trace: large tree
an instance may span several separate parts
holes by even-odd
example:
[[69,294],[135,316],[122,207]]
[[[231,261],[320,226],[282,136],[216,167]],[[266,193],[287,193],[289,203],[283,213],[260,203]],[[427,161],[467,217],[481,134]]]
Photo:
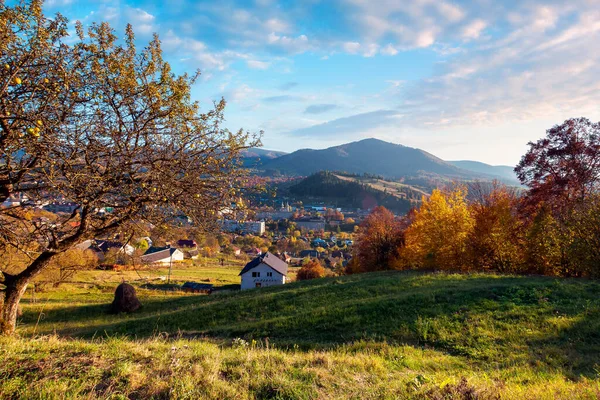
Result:
[[515,170],[521,183],[529,188],[529,197],[534,203],[545,202],[553,206],[561,208],[583,201],[592,193],[597,193],[600,186],[600,123],[594,123],[586,118],[572,118],[548,130],[546,136],[536,142],[530,142],[528,151],[522,158]]
[[[5,333],[14,333],[19,302],[29,282],[50,265],[52,260],[78,243],[140,221],[159,222],[183,214],[191,218],[195,224],[205,226],[214,222],[220,212],[231,206],[243,188],[245,171],[240,168],[240,150],[258,144],[259,137],[241,131],[231,132],[222,128],[224,101],[217,102],[209,111],[202,112],[198,103],[191,100],[190,90],[197,76],[177,76],[163,59],[158,36],[139,52],[136,48],[134,35],[129,25],[122,43],[107,24],[93,25],[86,32],[78,23],[76,43],[67,37],[67,20],[60,15],[50,18],[44,17],[40,1],[9,7],[0,2],[0,203],[12,196],[20,196],[20,205],[0,208],[0,252],[19,253],[27,259],[24,266],[8,268],[0,273],[0,330]],[[69,201],[77,205],[73,212],[51,220],[37,215],[36,208],[53,201]]]
[[396,263],[399,249],[404,243],[404,238],[401,221],[391,212],[381,205],[374,209],[365,220],[361,223],[356,245],[354,248],[354,262],[347,271],[351,273],[358,272],[368,272],[394,269]]

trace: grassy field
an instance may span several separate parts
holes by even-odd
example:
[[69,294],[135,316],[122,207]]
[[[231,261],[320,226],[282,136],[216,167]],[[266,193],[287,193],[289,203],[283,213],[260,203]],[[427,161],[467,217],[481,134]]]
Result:
[[[598,398],[600,394],[600,284],[594,281],[528,277],[391,272],[329,278],[246,292],[231,291],[208,296],[138,289],[144,308],[135,314],[114,316],[105,313],[114,287],[79,283],[39,294],[37,303],[25,302],[19,328],[21,338],[0,340],[0,397],[53,398],[69,392],[69,397],[96,398],[287,398],[291,399],[332,398]],[[219,273],[211,279],[224,285],[233,283],[239,267],[201,267],[190,271],[177,271],[184,279]],[[100,279],[117,283],[119,278]]]

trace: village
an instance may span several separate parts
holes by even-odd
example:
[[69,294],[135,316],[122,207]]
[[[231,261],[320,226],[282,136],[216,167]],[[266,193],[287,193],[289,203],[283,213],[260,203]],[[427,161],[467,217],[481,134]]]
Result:
[[[279,207],[260,206],[255,208],[237,209],[234,214],[238,219],[220,219],[218,232],[199,233],[187,217],[182,216],[159,228],[148,224],[143,225],[145,229],[132,235],[122,232],[107,237],[88,239],[76,245],[66,253],[87,262],[75,262],[68,274],[63,271],[62,278],[42,276],[37,287],[43,287],[46,279],[56,284],[64,283],[75,274],[87,270],[116,271],[159,271],[168,267],[166,275],[153,275],[152,279],[166,282],[169,290],[209,294],[221,288],[210,283],[171,278],[172,272],[180,269],[201,268],[211,263],[224,268],[240,264],[239,283],[238,287],[242,290],[284,284],[294,279],[298,269],[312,261],[321,265],[328,275],[339,275],[351,259],[354,240],[360,222],[371,210],[350,210],[317,205],[290,204],[281,200]],[[48,201],[34,206],[37,211],[36,219],[42,223],[49,223],[56,218],[70,214],[79,207],[76,203],[67,201]],[[9,198],[0,206],[6,208],[28,203],[27,197],[16,195]],[[237,287],[229,284],[227,290]]]

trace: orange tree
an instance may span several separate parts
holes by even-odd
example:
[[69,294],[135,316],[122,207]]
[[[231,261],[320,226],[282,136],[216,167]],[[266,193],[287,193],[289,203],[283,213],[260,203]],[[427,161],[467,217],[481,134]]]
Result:
[[[86,33],[80,23],[76,25],[78,39],[76,44],[66,45],[67,20],[59,15],[49,19],[43,15],[41,1],[9,7],[0,1],[0,203],[14,194],[22,198],[20,205],[0,209],[0,259],[4,252],[20,253],[26,260],[20,268],[10,268],[0,273],[0,326],[3,333],[14,333],[19,302],[29,282],[49,266],[54,258],[84,240],[108,233],[131,222],[144,221],[159,223],[183,214],[205,228],[214,223],[218,213],[240,197],[246,171],[240,168],[240,150],[259,144],[259,137],[242,131],[232,132],[222,128],[224,101],[216,103],[212,109],[202,112],[198,103],[191,100],[190,91],[198,74],[176,76],[163,58],[158,36],[142,50],[136,49],[134,35],[129,25],[122,44],[108,24],[92,25]],[[69,200],[77,205],[73,212],[50,221],[46,218],[37,218],[30,209],[57,200]]]
[[519,199],[515,190],[495,181],[491,183],[483,182],[477,182],[469,184],[469,195],[470,199],[469,210],[473,220],[473,229],[468,232],[467,237],[468,258],[469,262],[468,268],[478,270],[493,270],[501,272],[509,272],[513,273],[522,271],[523,266],[524,238],[524,224],[518,214],[518,207]]
[[369,216],[361,223],[359,232],[357,238],[357,243],[354,249],[354,262],[347,272],[367,272],[385,270],[394,268],[398,254],[398,250],[404,244],[404,238],[400,221],[388,210],[384,206],[379,206],[373,210]]
[[296,279],[299,280],[308,280],[312,279],[321,278],[325,276],[325,269],[321,265],[318,260],[312,259],[301,267],[297,274]]

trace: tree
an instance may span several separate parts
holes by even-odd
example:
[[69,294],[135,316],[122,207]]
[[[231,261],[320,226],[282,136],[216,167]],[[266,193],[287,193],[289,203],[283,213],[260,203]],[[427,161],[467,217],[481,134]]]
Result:
[[527,268],[527,272],[556,276],[562,276],[568,268],[567,248],[569,247],[569,235],[563,230],[558,222],[553,216],[548,206],[541,205],[538,209],[529,225],[526,235],[526,244],[525,259]]
[[501,272],[520,272],[522,265],[523,241],[523,234],[524,226],[518,215],[518,199],[515,191],[495,181],[491,183],[477,182],[469,185],[469,196],[472,200],[469,205],[469,210],[473,220],[473,229],[467,234],[467,243],[469,258],[468,269],[485,270],[493,270]]
[[303,265],[298,272],[296,278],[298,280],[307,280],[321,278],[325,276],[326,272],[325,270],[317,260],[313,259]]
[[402,259],[412,265],[418,267],[449,269],[456,269],[465,267],[467,238],[473,226],[473,221],[466,202],[466,190],[460,186],[451,191],[446,193],[437,189],[433,191],[429,198],[424,197],[420,208],[411,213],[412,222],[405,232],[406,245],[402,252]]
[[[12,333],[15,329],[18,304],[30,281],[40,274],[59,255],[84,240],[109,233],[130,222],[145,221],[160,223],[184,214],[204,229],[214,226],[217,215],[239,199],[244,186],[246,171],[240,167],[240,150],[259,144],[259,137],[242,131],[230,132],[221,127],[225,102],[220,100],[209,112],[201,113],[199,104],[191,100],[190,90],[198,75],[175,76],[163,58],[159,40],[156,36],[143,51],[137,51],[132,26],[127,26],[124,44],[119,44],[109,24],[92,25],[86,35],[80,23],[76,24],[78,42],[72,46],[65,43],[68,21],[60,15],[50,18],[43,16],[41,0],[12,7],[0,3],[0,202],[14,194],[29,199],[18,206],[0,210],[0,252],[17,251],[27,258],[25,265],[17,271],[3,270],[0,279],[5,288],[0,291],[0,328],[3,333]],[[72,213],[58,216],[54,222],[32,216],[31,210],[35,205],[62,199],[78,204]]]
[[598,191],[600,183],[600,123],[593,123],[585,118],[572,118],[548,130],[546,137],[535,142],[530,142],[528,151],[522,158],[515,170],[521,183],[529,188],[528,197],[535,203],[545,201],[554,208],[567,206],[585,200],[587,196]]
[[42,272],[40,280],[51,283],[56,287],[70,279],[79,271],[93,268],[97,264],[98,260],[95,254],[91,251],[72,248],[54,257],[46,269]]
[[[360,272],[366,272],[392,269],[398,256],[398,250],[404,243],[404,237],[400,223],[392,213],[383,206],[379,206],[373,210],[361,225],[357,240],[357,244],[354,249],[356,261],[359,268]],[[352,270],[356,273],[356,267]]]

